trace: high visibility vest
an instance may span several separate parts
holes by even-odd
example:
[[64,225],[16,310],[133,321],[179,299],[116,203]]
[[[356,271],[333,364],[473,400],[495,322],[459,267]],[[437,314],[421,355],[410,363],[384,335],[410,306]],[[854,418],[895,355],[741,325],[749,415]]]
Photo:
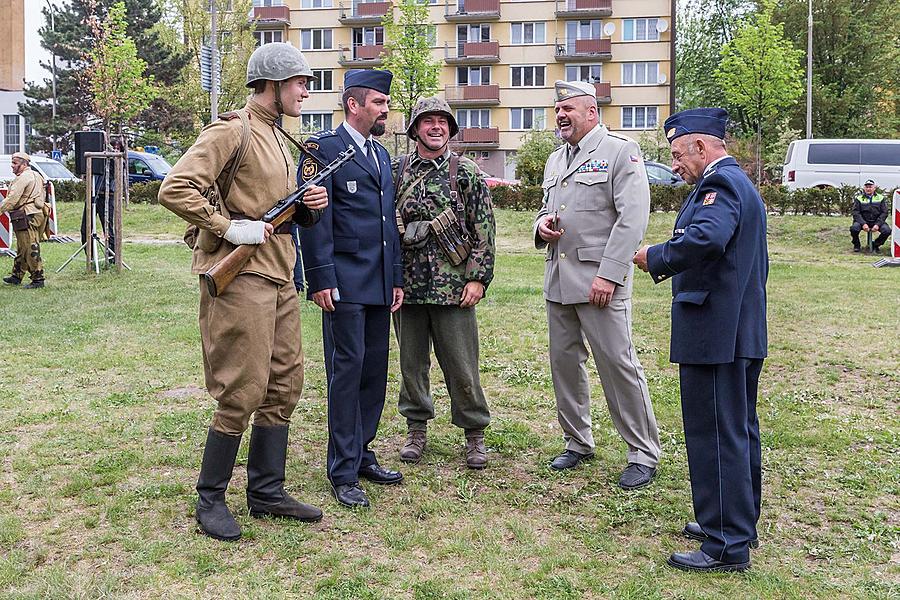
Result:
[[859,194],[856,199],[861,203],[866,203],[871,204],[876,203],[880,203],[885,199],[880,193],[875,193],[870,199],[864,194]]

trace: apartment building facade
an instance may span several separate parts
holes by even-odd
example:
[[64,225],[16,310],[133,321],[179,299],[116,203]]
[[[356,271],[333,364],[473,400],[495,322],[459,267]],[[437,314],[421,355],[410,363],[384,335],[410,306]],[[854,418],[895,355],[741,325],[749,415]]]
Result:
[[[672,101],[673,0],[427,0],[433,57],[441,63],[440,92],[452,107],[461,130],[452,142],[455,148],[475,159],[490,176],[513,178],[515,154],[528,129],[554,129],[553,82],[558,79],[587,81],[596,85],[600,118],[611,130],[636,138],[644,131],[655,129],[670,113]],[[343,120],[340,99],[344,71],[353,68],[379,68],[384,48],[383,16],[396,8],[390,1],[350,0],[253,0],[258,44],[284,40],[302,49],[318,77],[299,123],[291,123],[293,130],[312,131],[335,126]]]
[[24,9],[24,0],[0,0],[0,15],[4,15],[0,22],[0,43],[2,47],[0,54],[0,117],[2,121],[2,138],[0,138],[0,154],[11,154],[17,151],[24,151],[26,144],[26,125],[24,117],[19,114],[18,103],[24,102],[25,52],[24,36],[25,32]]

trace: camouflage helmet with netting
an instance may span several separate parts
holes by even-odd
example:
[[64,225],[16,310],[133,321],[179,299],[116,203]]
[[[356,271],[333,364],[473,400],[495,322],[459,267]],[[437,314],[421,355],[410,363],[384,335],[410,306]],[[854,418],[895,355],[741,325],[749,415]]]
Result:
[[452,113],[449,105],[445,100],[435,96],[418,100],[411,114],[410,123],[407,129],[407,136],[413,140],[417,139],[416,134],[417,121],[421,117],[430,114],[439,114],[445,116],[448,120],[451,138],[455,136],[459,130],[458,125]]
[[298,76],[305,76],[311,79],[315,78],[308,62],[301,51],[289,43],[277,42],[264,44],[255,50],[248,61],[246,87],[252,87],[255,82],[260,80],[283,81]]

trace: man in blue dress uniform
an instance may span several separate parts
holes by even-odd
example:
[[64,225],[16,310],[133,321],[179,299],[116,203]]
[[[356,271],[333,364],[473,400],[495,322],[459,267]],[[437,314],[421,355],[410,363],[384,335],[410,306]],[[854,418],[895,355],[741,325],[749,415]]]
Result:
[[337,502],[350,507],[369,506],[368,496],[359,485],[359,477],[380,484],[401,483],[402,473],[381,468],[369,446],[376,435],[385,400],[388,357],[390,314],[398,309],[403,301],[402,260],[393,203],[394,189],[388,151],[372,138],[384,134],[392,74],[382,70],[349,70],[345,76],[342,100],[346,121],[334,130],[320,132],[308,140],[310,154],[301,155],[298,176],[302,182],[311,178],[349,146],[355,146],[357,155],[324,183],[331,200],[319,223],[302,233],[301,245],[308,297],[323,310],[323,336],[328,392],[328,419],[329,439],[327,455],[328,474]]
[[633,261],[658,283],[672,277],[672,312],[671,361],[679,364],[684,427],[696,524],[689,522],[682,533],[703,543],[698,551],[672,554],[667,562],[673,567],[693,571],[743,571],[750,566],[749,547],[756,547],[761,493],[761,451],[756,405],[758,380],[767,351],[766,306],[766,284],[768,269],[765,208],[760,196],[737,162],[727,154],[723,141],[728,113],[719,107],[686,110],[669,117],[663,126],[671,147],[674,171],[696,186],[678,213],[672,238],[664,243],[639,249]]

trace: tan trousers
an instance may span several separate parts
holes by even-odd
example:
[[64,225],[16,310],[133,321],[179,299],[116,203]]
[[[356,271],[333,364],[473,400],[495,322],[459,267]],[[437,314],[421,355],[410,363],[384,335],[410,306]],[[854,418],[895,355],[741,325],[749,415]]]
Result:
[[590,347],[602,385],[613,424],[628,447],[627,462],[656,467],[659,461],[660,445],[657,426],[643,369],[637,357],[631,337],[631,300],[612,300],[608,306],[602,309],[588,303],[567,305],[546,301],[549,330],[551,370],[557,404],[559,422],[563,430],[567,449],[583,453],[592,453],[594,449],[590,412],[590,384],[586,367],[588,353],[585,340]]
[[24,278],[26,272],[30,273],[32,281],[44,281],[43,263],[40,251],[40,243],[41,235],[46,223],[46,216],[42,213],[36,213],[28,216],[29,226],[27,230],[16,231],[16,255],[13,265],[12,275],[20,279]]
[[301,343],[301,328],[298,297],[292,282],[282,285],[252,274],[242,274],[237,277],[222,294],[215,298],[210,296],[201,278],[199,318],[206,385],[210,395],[219,402],[210,426],[218,432],[235,436],[246,430],[251,414],[255,413],[254,424],[264,426],[287,425],[301,394],[303,381],[303,357]]

